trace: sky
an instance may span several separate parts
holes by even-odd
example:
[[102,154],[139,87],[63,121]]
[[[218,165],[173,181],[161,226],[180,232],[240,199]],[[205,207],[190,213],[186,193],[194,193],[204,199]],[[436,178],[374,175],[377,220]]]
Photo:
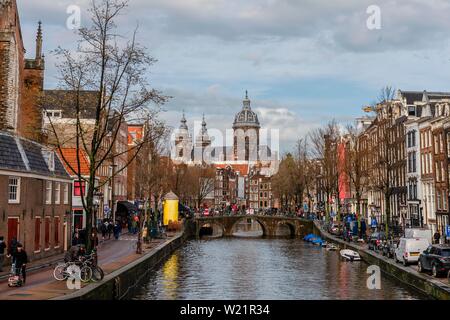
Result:
[[[450,1],[444,0],[174,0],[129,0],[129,6],[116,23],[127,37],[138,24],[138,39],[158,61],[151,69],[148,76],[153,87],[172,97],[159,117],[177,129],[183,109],[191,129],[204,113],[209,129],[230,130],[236,113],[241,109],[246,89],[263,128],[279,130],[281,153],[293,150],[296,140],[334,118],[343,125],[363,115],[362,107],[373,102],[383,86],[389,85],[397,89],[407,90],[450,91]],[[72,48],[77,38],[75,32],[66,27],[68,6],[77,5],[81,10],[81,26],[89,23],[87,10],[92,0],[40,0],[37,5],[35,0],[18,0],[23,35],[27,52],[33,53],[37,21],[43,22],[46,69],[45,88],[54,88],[58,85],[52,52],[56,47]]]

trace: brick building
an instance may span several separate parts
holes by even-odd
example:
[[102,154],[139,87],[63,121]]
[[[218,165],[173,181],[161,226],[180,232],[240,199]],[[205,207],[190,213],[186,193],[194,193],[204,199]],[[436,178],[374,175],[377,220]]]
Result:
[[45,66],[43,52],[43,43],[41,23],[39,23],[36,40],[35,57],[32,59],[25,59],[25,52],[16,0],[0,0],[0,37],[0,130],[6,130],[30,139],[37,141],[43,141],[42,130],[42,115],[39,99],[43,91],[44,73]]
[[4,195],[0,200],[0,235],[4,236],[8,243],[15,237],[23,244],[31,260],[42,258],[60,253],[70,247],[70,235],[71,221],[70,217],[71,207],[71,190],[72,180],[66,171],[58,155],[43,145],[1,131],[0,136],[0,194]]

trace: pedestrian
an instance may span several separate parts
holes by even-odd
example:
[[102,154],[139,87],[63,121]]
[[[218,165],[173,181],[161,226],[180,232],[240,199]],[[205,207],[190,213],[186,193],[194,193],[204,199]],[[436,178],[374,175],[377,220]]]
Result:
[[100,230],[102,235],[102,241],[104,241],[106,237],[107,229],[107,223],[106,221],[102,223],[101,226]]
[[18,243],[17,244],[14,254],[11,255],[14,262],[13,263],[15,266],[15,271],[17,275],[22,275],[22,281],[24,285],[26,281],[26,265],[28,262],[28,258],[26,253],[24,249],[23,248],[22,244]]
[[76,228],[72,239],[72,246],[76,246],[82,243],[82,241],[80,237],[80,234],[78,228]]
[[440,242],[440,237],[441,237],[439,232],[437,230],[434,235],[434,242],[435,244],[439,244]]
[[122,228],[120,223],[117,220],[114,226],[114,237],[117,241],[118,240],[120,236],[120,232]]
[[108,239],[111,239],[111,235],[113,232],[114,225],[113,225],[112,221],[110,221],[108,222],[107,231],[108,235]]
[[2,270],[4,262],[5,253],[6,245],[4,241],[4,237],[2,236],[0,236],[0,272],[4,271]]
[[93,244],[93,245],[95,249],[98,245],[98,242],[97,229],[95,226],[92,230],[91,234],[90,239]]
[[8,245],[8,257],[10,256],[12,257],[12,261],[11,261],[14,265],[15,259],[14,261],[15,254],[17,250],[18,242],[16,237],[13,237],[11,241]]
[[137,224],[136,220],[133,219],[132,224],[132,233],[135,234],[136,234],[137,230]]

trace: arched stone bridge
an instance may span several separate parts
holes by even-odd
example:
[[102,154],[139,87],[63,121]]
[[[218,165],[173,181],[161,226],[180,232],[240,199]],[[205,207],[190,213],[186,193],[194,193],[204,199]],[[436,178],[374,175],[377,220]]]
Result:
[[245,219],[253,219],[259,223],[263,232],[263,236],[268,237],[275,237],[279,225],[284,225],[288,226],[291,232],[291,236],[296,237],[300,237],[312,232],[313,228],[313,223],[309,220],[298,218],[293,218],[281,216],[251,215],[239,215],[233,216],[220,216],[198,217],[194,218],[196,229],[196,236],[199,237],[200,229],[207,224],[215,225],[222,229],[222,236],[229,237],[233,235],[233,230],[236,224]]

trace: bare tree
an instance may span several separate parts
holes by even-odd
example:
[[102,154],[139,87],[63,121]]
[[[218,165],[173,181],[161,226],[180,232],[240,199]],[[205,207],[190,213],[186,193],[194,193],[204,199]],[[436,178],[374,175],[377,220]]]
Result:
[[190,192],[190,196],[195,202],[195,204],[199,209],[206,197],[214,191],[215,179],[215,169],[213,166],[205,165],[194,165],[196,166],[187,167],[187,173],[186,180],[183,182],[189,184]]
[[[118,149],[114,146],[123,123],[137,120],[152,123],[158,114],[159,106],[165,102],[167,98],[157,91],[150,88],[146,75],[149,68],[155,61],[137,41],[137,28],[129,39],[117,33],[116,19],[127,7],[127,1],[113,0],[93,0],[90,10],[90,26],[78,30],[79,39],[77,49],[73,52],[59,47],[55,52],[58,62],[60,88],[70,93],[69,98],[76,112],[74,121],[75,131],[74,137],[76,148],[85,150],[89,159],[89,178],[84,178],[80,172],[80,161],[78,157],[76,169],[62,156],[63,160],[72,171],[78,174],[77,179],[86,181],[87,191],[81,197],[86,215],[87,234],[91,234],[93,223],[95,190],[99,187],[96,183],[96,173],[102,165],[126,153],[133,153],[129,160],[115,171],[115,176],[123,171],[134,159],[144,145],[150,142],[152,137],[145,133],[140,142],[127,150]],[[88,125],[82,115],[84,111],[81,101],[82,94],[87,91],[97,92],[96,98],[92,106],[94,122]],[[58,131],[49,116],[50,130],[58,150],[64,147],[64,140],[60,138]],[[92,244],[88,236],[87,248],[92,249]],[[108,183],[109,179],[101,183]]]
[[338,165],[337,146],[339,141],[340,135],[339,129],[336,121],[333,119],[323,128],[316,129],[310,133],[310,138],[312,145],[311,153],[315,159],[319,161],[323,174],[322,178],[323,180],[323,187],[327,197],[326,206],[326,219],[329,220],[331,205],[330,199],[335,196],[337,203],[337,212],[338,218],[340,221],[339,184],[339,174]]
[[347,125],[346,144],[345,172],[349,179],[351,189],[354,193],[356,204],[356,211],[359,219],[361,216],[361,205],[362,197],[368,186],[368,173],[363,162],[366,155],[362,153],[366,151],[360,146],[359,139],[359,131],[352,125]]

